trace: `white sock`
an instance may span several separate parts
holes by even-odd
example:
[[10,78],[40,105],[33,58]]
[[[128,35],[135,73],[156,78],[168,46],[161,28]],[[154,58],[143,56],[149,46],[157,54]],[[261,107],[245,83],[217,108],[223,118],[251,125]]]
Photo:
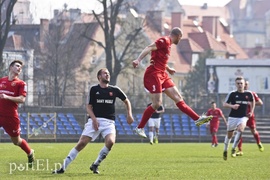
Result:
[[235,149],[238,144],[242,134],[242,132],[238,131],[237,131],[235,136],[234,141],[232,148]]
[[225,136],[224,145],[224,151],[228,151],[229,146],[231,139],[232,138],[228,139],[227,135]]
[[79,152],[80,151],[78,151],[74,148],[72,149],[71,150],[68,155],[64,161],[63,165],[62,166],[63,170],[67,170],[66,169],[71,162],[75,159]]
[[159,132],[156,132],[155,137],[158,138],[159,134]]
[[98,157],[97,158],[94,163],[95,165],[99,165],[106,157],[109,153],[110,150],[105,146],[104,146],[99,153]]
[[150,142],[153,142],[153,138],[154,134],[152,131],[149,131],[149,136]]

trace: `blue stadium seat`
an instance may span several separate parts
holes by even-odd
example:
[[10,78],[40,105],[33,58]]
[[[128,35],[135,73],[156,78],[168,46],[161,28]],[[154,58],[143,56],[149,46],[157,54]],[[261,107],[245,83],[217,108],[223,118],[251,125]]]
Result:
[[71,129],[73,130],[68,130],[68,134],[74,135],[77,134],[75,130]]
[[174,132],[172,131],[166,131],[166,135],[174,135]]
[[123,128],[126,130],[131,130],[131,126],[129,125],[123,125]]
[[171,121],[171,119],[169,118],[163,118],[164,123],[170,123]]
[[82,130],[77,129],[79,130],[75,129],[76,130],[76,134],[82,134]]
[[65,115],[69,118],[74,118],[75,119],[74,115],[72,113],[68,113]]
[[136,118],[140,120],[142,118],[142,114],[136,114]]
[[66,126],[71,126],[70,122],[66,121],[62,122],[62,124]]
[[117,134],[120,135],[125,135],[126,134],[125,131],[117,131]]
[[56,124],[58,126],[62,126],[63,125],[61,121],[57,121]]
[[36,121],[35,123],[33,120],[29,122],[29,125],[33,126],[36,125]]
[[41,122],[42,122],[41,118],[39,117],[34,117],[34,121]]
[[65,129],[68,130],[74,130],[72,126],[66,126]]
[[44,118],[49,116],[48,115],[44,113],[42,113],[41,112],[40,117]]
[[189,122],[182,122],[182,127],[189,127]]
[[54,117],[55,115],[55,113],[51,113],[50,112],[49,117]]
[[187,127],[183,126],[183,134],[186,135],[190,135],[190,131],[189,127]]
[[182,131],[180,130],[176,130],[174,131],[175,135],[182,135]]
[[38,121],[37,124],[38,126],[42,126],[44,123],[42,121]]
[[206,130],[202,130],[199,132],[201,136],[206,136],[207,135],[207,131]]
[[21,126],[27,126],[27,122],[23,121],[21,121],[20,125],[21,123]]
[[116,125],[115,128],[116,126],[116,130],[123,130],[123,129],[122,125]]
[[30,116],[33,117],[39,117],[39,114],[35,113],[30,113]]
[[65,130],[65,127],[63,126],[57,126],[57,129],[61,131],[61,130]]
[[[50,121],[46,124],[50,125],[54,125],[54,122],[52,121]],[[56,122],[56,124],[57,124],[57,123]],[[61,124],[62,126],[62,123]]]
[[170,118],[170,114],[167,114],[165,113],[161,116],[164,118]]
[[128,130],[126,130],[126,134],[129,135],[133,135],[133,131],[130,129]]
[[59,120],[63,122],[67,122],[69,120],[65,117],[59,117]]
[[57,117],[66,117],[64,113],[59,113],[58,112]]
[[181,124],[178,122],[174,122],[173,125],[175,127],[181,127]]
[[132,130],[133,129],[135,129],[138,125],[139,124],[133,123],[131,125]]
[[47,117],[42,117],[43,122],[44,121],[47,121],[51,118]]
[[48,127],[51,131],[52,130],[54,129],[54,125],[48,125]]
[[200,130],[202,131],[206,131],[207,127],[206,129],[206,125],[202,125],[201,127],[200,125]]
[[76,125],[72,127],[76,130],[82,130],[81,126],[77,125]]
[[27,119],[25,117],[21,116],[19,116],[20,121],[26,121]]
[[22,116],[26,118],[28,117],[28,114],[26,113],[20,113],[20,116]]
[[73,117],[68,117],[68,121],[72,122],[77,120]]
[[21,134],[23,135],[27,134],[27,130],[22,128],[21,129]]
[[126,116],[125,114],[118,114],[119,119],[120,118],[124,118],[125,120]]
[[165,131],[161,131],[160,130],[159,135],[166,135]]
[[77,121],[71,121],[71,125],[74,126],[80,126]]
[[62,130],[59,132],[63,135],[67,135],[68,134],[67,130]]

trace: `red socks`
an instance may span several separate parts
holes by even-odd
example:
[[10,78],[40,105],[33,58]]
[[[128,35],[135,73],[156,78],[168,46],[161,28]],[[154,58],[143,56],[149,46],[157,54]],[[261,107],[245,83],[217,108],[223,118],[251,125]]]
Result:
[[138,126],[138,128],[144,128],[149,119],[155,111],[155,109],[153,109],[153,107],[151,105],[147,107],[144,112],[141,120]]
[[218,140],[216,135],[212,135],[212,144],[218,144]]
[[241,151],[242,151],[242,136],[239,140],[238,146],[238,150]]
[[[258,145],[260,142],[260,137],[258,132],[257,131],[254,135],[254,137]],[[242,137],[239,141],[238,146],[238,150],[241,151],[242,151]]]
[[181,101],[176,104],[176,105],[182,112],[186,114],[190,117],[195,121],[199,119],[199,115],[190,108],[184,101]]
[[254,137],[258,145],[260,142],[260,137],[258,132],[257,131],[254,135]]
[[[179,109],[184,113],[188,115],[190,117],[195,121],[199,119],[199,115],[192,110],[184,101],[181,101],[176,104]],[[138,128],[144,128],[147,122],[151,116],[155,111],[152,106],[148,106],[145,110],[143,114],[142,118],[139,125],[138,124]]]
[[18,145],[22,148],[21,149],[25,151],[28,156],[31,152],[31,150],[27,142],[23,139],[22,140],[22,141],[20,145]]

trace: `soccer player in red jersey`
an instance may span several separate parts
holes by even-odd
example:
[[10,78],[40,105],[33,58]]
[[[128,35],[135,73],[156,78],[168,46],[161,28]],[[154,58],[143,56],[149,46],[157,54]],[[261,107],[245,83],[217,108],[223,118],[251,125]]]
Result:
[[[264,148],[260,140],[260,136],[258,131],[256,129],[256,122],[254,112],[250,118],[249,116],[249,120],[248,120],[246,125],[250,128],[251,132],[253,135],[257,143],[259,149],[262,153],[264,150]],[[252,93],[254,97],[256,107],[257,106],[262,106],[263,104],[263,102],[255,92],[252,92]],[[242,148],[242,136],[238,144],[238,152],[236,154],[237,156],[241,156],[243,155]],[[245,90],[248,90],[249,88],[249,83],[247,80],[245,83]],[[250,106],[248,106],[248,113],[250,110]]]
[[146,70],[144,76],[144,84],[145,88],[149,91],[151,95],[152,105],[147,107],[144,112],[141,120],[139,124],[135,129],[135,132],[142,137],[146,138],[147,137],[143,129],[151,116],[162,104],[162,91],[175,102],[177,107],[183,112],[193,119],[198,127],[199,126],[210,121],[213,117],[204,115],[200,116],[195,112],[184,102],[183,98],[179,92],[171,78],[169,77],[168,73],[172,75],[175,73],[175,69],[172,68],[167,65],[170,56],[171,46],[173,44],[177,45],[182,37],[182,30],[178,27],[174,27],[171,31],[169,36],[165,36],[158,39],[154,42],[146,47],[141,53],[137,59],[133,61],[133,67],[136,68],[146,55],[151,52],[151,56],[150,65]]
[[213,118],[210,122],[210,132],[212,136],[212,147],[217,147],[218,145],[217,133],[219,128],[219,122],[220,124],[219,117],[223,117],[222,118],[227,127],[227,124],[225,116],[224,116],[222,111],[219,107],[218,109],[215,102],[211,102],[211,109],[210,107],[206,113],[207,117],[208,116],[212,115],[213,117]]
[[19,74],[21,73],[23,64],[22,61],[15,60],[10,63],[9,68],[9,75],[0,79],[0,127],[3,127],[5,131],[10,137],[14,145],[18,146],[27,154],[28,158],[28,165],[31,169],[34,159],[34,150],[31,149],[26,141],[20,137],[20,122],[18,112],[18,104],[25,102],[27,91],[26,93],[27,86],[26,88],[26,83],[18,78]]

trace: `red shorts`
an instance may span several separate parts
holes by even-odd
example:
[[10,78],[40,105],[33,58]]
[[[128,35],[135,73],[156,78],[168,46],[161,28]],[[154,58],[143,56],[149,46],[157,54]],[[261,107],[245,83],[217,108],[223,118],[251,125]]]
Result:
[[246,126],[247,126],[251,129],[255,129],[256,127],[256,122],[254,117],[250,117],[246,124]]
[[219,128],[219,123],[210,123],[210,133],[217,133]]
[[15,117],[12,117],[0,116],[0,127],[3,127],[6,133],[9,134],[10,137],[16,137],[20,135],[20,130],[21,132],[20,126],[20,122],[19,118]]
[[148,67],[144,75],[144,87],[151,93],[161,93],[166,89],[175,86],[175,84],[174,83],[166,72],[162,72],[153,70],[153,68]]

